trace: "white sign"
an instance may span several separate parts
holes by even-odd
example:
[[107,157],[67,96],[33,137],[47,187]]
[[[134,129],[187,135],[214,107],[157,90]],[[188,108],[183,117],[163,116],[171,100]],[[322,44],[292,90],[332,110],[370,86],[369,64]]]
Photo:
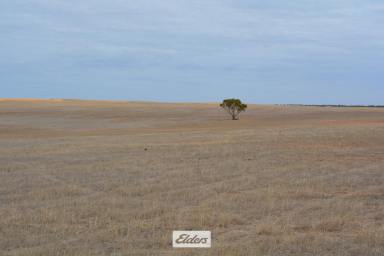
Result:
[[173,231],[173,247],[176,248],[210,248],[211,246],[211,231]]

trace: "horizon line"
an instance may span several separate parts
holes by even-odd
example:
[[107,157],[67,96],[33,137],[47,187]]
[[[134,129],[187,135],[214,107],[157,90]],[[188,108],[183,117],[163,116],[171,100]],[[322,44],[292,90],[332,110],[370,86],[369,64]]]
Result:
[[[118,99],[92,99],[70,98],[26,98],[9,97],[5,98],[0,98],[0,102],[37,102],[41,101],[50,102],[54,102],[77,101],[89,101],[104,102],[127,103],[144,103],[165,104],[220,104],[220,101],[215,102],[209,101],[194,102],[186,101],[168,101],[146,100],[140,100]],[[302,106],[333,107],[384,107],[384,105],[368,104],[321,104],[315,103],[311,104],[307,103],[258,103],[250,102],[252,103],[243,102],[250,105],[264,105],[287,106]]]

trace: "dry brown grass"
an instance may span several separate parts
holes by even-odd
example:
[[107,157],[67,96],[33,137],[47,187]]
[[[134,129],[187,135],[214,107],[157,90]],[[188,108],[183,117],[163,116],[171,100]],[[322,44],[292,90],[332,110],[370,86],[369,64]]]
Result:
[[[90,101],[7,101],[0,102],[0,255],[246,255],[384,255],[384,109],[257,106],[251,106],[239,121],[232,121],[214,104],[169,104]],[[208,250],[176,250],[171,247],[171,231],[184,229],[211,230],[213,234],[213,247]]]

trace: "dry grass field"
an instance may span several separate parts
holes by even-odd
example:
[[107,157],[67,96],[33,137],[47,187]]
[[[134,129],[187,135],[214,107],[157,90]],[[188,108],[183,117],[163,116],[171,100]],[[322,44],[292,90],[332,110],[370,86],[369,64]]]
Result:
[[[219,256],[264,255],[298,256],[303,255],[374,256],[384,255],[384,108],[334,108],[251,105],[238,121],[233,121],[215,104],[168,104],[128,102],[58,100],[26,100],[4,100],[0,101],[0,255],[11,256],[52,255],[215,255]],[[173,249],[171,243],[172,230],[212,230],[213,244],[212,249]]]

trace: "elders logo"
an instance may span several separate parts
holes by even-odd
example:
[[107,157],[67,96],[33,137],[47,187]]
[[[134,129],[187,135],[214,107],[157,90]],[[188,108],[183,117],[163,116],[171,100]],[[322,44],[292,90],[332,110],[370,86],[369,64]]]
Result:
[[173,247],[176,248],[210,248],[211,246],[211,232],[209,231],[173,231]]

